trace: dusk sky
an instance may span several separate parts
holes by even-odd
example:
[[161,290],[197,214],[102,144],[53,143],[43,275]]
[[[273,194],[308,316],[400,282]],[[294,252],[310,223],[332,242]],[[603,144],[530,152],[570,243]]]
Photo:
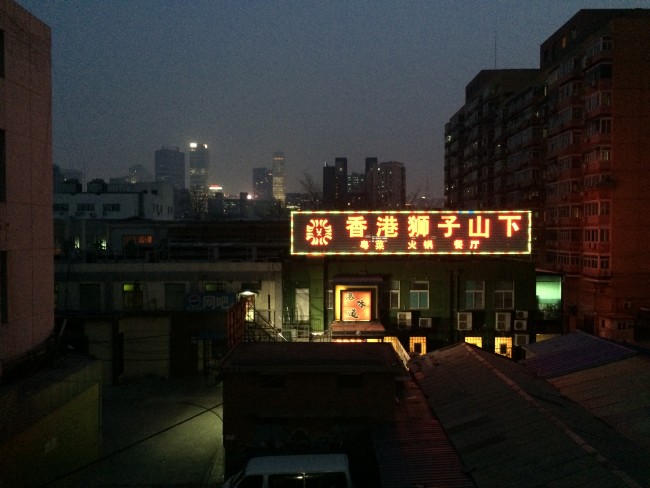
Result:
[[53,149],[55,165],[84,170],[87,180],[125,175],[129,166],[143,164],[153,172],[154,150],[162,146],[179,147],[187,153],[190,140],[209,144],[212,182],[222,185],[226,194],[252,190],[252,168],[271,165],[272,152],[285,152],[288,191],[301,191],[299,181],[307,172],[321,185],[323,163],[333,164],[335,157],[348,157],[348,171],[363,171],[365,157],[404,162],[407,173],[407,193],[443,197],[443,139],[445,122],[464,104],[464,87],[482,69],[539,67],[539,45],[581,8],[650,8],[650,1],[513,0],[347,1],[278,1],[94,0],[76,1],[16,0],[52,28],[53,112]]

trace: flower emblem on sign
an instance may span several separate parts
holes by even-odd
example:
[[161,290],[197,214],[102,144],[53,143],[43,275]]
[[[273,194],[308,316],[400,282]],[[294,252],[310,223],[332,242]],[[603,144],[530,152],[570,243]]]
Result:
[[312,246],[327,246],[333,237],[333,232],[331,224],[329,223],[327,219],[311,219],[309,223],[306,227],[306,232],[305,237],[307,241],[309,241]]

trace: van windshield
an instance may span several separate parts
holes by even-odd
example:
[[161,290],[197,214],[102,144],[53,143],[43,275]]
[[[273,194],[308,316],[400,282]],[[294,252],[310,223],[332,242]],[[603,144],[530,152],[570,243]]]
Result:
[[303,473],[269,475],[268,480],[268,484],[269,488],[348,488],[346,473],[340,472],[330,472],[328,473],[313,473],[301,474]]

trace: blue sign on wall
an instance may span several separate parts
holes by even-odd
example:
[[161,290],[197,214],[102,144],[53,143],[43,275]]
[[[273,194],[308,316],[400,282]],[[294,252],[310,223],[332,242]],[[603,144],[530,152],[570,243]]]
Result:
[[204,311],[208,310],[225,311],[227,310],[236,303],[236,294],[232,293],[211,293],[209,294],[193,293],[186,296],[186,310],[191,311]]

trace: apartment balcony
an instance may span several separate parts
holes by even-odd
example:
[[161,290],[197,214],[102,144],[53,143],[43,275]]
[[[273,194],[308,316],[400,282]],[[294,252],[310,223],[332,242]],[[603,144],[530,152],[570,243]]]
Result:
[[581,270],[583,277],[601,280],[608,280],[612,275],[612,271],[609,269],[598,269],[594,268],[582,267]]
[[581,241],[558,241],[557,250],[567,252],[579,253],[583,251],[583,246]]
[[592,253],[596,252],[597,253],[611,253],[611,243],[607,242],[583,242],[583,252]]
[[585,134],[585,139],[583,149],[587,149],[591,146],[606,145],[612,145],[612,138],[611,134],[605,133],[598,133],[590,136]]
[[591,216],[586,216],[582,218],[583,222],[583,225],[588,226],[606,226],[611,223],[611,219],[609,215],[589,215]]
[[611,50],[604,50],[596,52],[592,55],[584,57],[583,60],[584,69],[587,69],[599,63],[603,62],[612,61],[612,54]]
[[582,178],[582,170],[579,168],[572,168],[567,170],[559,171],[557,173],[556,179],[561,180],[566,180],[573,179],[573,180]]
[[584,96],[590,95],[597,91],[604,91],[602,90],[608,91],[612,89],[612,79],[599,79],[601,80],[596,80],[590,83],[584,84],[583,88],[584,92]]
[[606,173],[610,173],[612,165],[610,160],[597,160],[591,162],[584,165],[583,173],[585,176],[595,174]]
[[611,116],[612,112],[611,106],[605,105],[601,105],[591,110],[587,111],[586,110],[584,115],[586,120],[593,118],[602,117],[606,117]]
[[568,227],[582,227],[583,219],[579,217],[561,217],[557,219],[557,227],[567,228]]

